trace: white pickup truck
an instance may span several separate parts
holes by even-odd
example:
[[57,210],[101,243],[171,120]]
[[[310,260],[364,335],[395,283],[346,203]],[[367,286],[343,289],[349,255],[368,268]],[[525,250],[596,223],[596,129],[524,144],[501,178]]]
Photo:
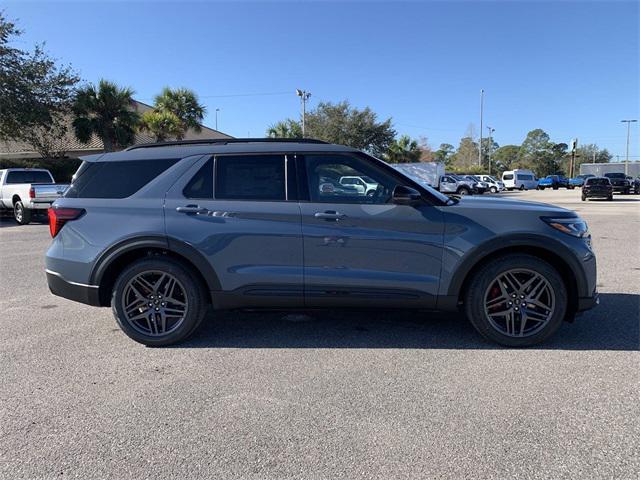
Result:
[[49,171],[45,169],[14,168],[0,170],[0,209],[8,209],[12,210],[17,223],[24,225],[29,223],[34,213],[45,213],[54,201],[62,195],[68,186],[67,184],[56,184],[53,177]]

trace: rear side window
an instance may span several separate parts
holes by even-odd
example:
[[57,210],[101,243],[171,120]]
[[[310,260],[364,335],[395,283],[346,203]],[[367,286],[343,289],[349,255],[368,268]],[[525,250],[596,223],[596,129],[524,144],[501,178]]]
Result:
[[512,174],[504,174],[503,176],[503,180],[512,180],[514,177],[514,175]]
[[216,157],[215,186],[215,199],[256,200],[281,201],[286,200],[286,190],[285,159],[284,155],[241,155],[236,156]]
[[92,162],[83,164],[74,177],[72,184],[66,192],[64,197],[73,198],[125,198],[132,195],[178,161],[178,159],[164,159],[160,160],[146,160],[111,162]]
[[518,174],[518,178],[519,180],[523,180],[527,181],[529,180],[533,180],[533,176],[529,174]]
[[608,178],[589,178],[586,183],[590,186],[593,185],[610,185],[610,182]]
[[213,197],[213,158],[210,158],[205,164],[192,178],[182,192],[186,198],[199,199],[209,199]]
[[31,171],[27,170],[25,171],[10,171],[7,176],[6,184],[38,183],[52,184],[52,180],[51,176],[48,172],[44,171]]

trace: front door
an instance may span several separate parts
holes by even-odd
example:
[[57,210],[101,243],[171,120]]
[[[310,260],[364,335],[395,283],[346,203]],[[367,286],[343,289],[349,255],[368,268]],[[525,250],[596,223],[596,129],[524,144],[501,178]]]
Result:
[[[297,159],[304,172],[300,182],[306,182],[308,201],[301,201],[302,225],[304,248],[305,297],[307,306],[365,306],[431,307],[435,305],[442,262],[443,232],[443,216],[439,209],[430,205],[410,206],[391,204],[390,200],[392,191],[403,180],[365,157],[347,154],[308,154]],[[340,183],[344,176],[366,178],[375,190],[366,192]]]
[[252,155],[223,155],[201,160],[168,192],[165,205],[166,228],[170,241],[185,242],[201,254],[216,274],[221,289],[213,295],[220,307],[255,306],[303,307],[303,264],[300,210],[295,189],[294,166],[284,154]]

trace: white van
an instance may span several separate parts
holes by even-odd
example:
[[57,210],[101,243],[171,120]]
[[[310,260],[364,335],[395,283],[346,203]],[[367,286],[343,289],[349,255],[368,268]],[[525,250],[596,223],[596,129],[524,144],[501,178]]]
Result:
[[502,180],[507,190],[512,190],[516,188],[522,190],[537,189],[538,181],[535,175],[531,170],[523,169],[517,169],[512,171],[505,171],[502,175]]

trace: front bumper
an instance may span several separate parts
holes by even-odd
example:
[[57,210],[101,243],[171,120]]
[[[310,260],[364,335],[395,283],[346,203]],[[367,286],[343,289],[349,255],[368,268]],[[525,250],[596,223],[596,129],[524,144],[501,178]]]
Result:
[[93,306],[100,306],[99,291],[99,287],[94,285],[87,285],[66,280],[61,274],[50,270],[46,270],[47,281],[49,289],[52,294],[71,300]]

